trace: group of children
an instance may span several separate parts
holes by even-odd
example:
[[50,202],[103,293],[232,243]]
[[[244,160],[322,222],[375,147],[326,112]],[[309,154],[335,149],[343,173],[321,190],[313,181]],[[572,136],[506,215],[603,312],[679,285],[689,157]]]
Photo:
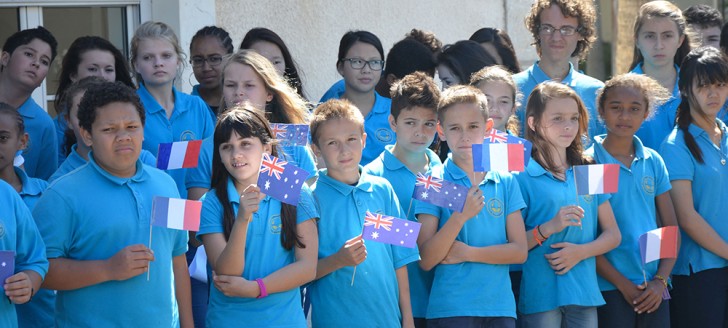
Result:
[[[269,327],[319,327],[658,327],[723,326],[728,319],[728,226],[721,220],[728,198],[721,186],[728,173],[728,136],[723,119],[728,91],[728,60],[719,49],[703,47],[689,51],[685,19],[675,6],[663,0],[643,4],[635,24],[635,60],[632,73],[615,76],[604,83],[578,72],[567,59],[585,56],[595,38],[593,4],[584,0],[537,0],[525,20],[539,50],[539,61],[521,73],[500,46],[511,41],[502,31],[478,31],[471,39],[482,40],[485,67],[475,68],[458,65],[457,56],[478,41],[462,42],[440,50],[439,62],[432,61],[441,46],[414,30],[385,57],[381,41],[369,31],[351,31],[342,36],[336,68],[342,77],[315,107],[305,100],[301,81],[290,52],[278,35],[264,28],[250,30],[236,53],[228,33],[216,26],[204,27],[192,38],[190,62],[199,83],[190,96],[175,89],[174,83],[184,56],[175,33],[165,23],[149,22],[140,25],[131,41],[131,71],[118,49],[100,37],[77,38],[63,58],[54,122],[29,96],[44,78],[56,54],[56,39],[42,27],[17,32],[4,43],[0,74],[0,249],[13,252],[14,268],[2,285],[9,302],[0,302],[0,326],[43,327],[137,326],[142,327],[242,326]],[[524,172],[480,172],[474,167],[472,146],[497,132],[524,136],[533,146]],[[295,207],[267,195],[257,182],[264,153],[278,157],[305,170],[300,200]],[[156,196],[202,200],[201,222],[198,233],[151,226],[152,200]],[[421,223],[415,249],[365,240],[362,231],[367,211]],[[574,166],[596,164],[619,164],[619,190],[612,194],[577,196]],[[682,230],[679,257],[644,264],[637,241],[645,231],[676,225]],[[412,199],[419,173],[463,186],[461,212]],[[155,168],[158,144],[203,139],[197,168],[162,171]],[[271,123],[308,124],[309,146],[281,145]],[[189,278],[188,265],[200,244],[207,256],[208,282]],[[394,67],[388,66],[409,52],[425,55]],[[449,85],[441,92],[433,79],[435,68]]]

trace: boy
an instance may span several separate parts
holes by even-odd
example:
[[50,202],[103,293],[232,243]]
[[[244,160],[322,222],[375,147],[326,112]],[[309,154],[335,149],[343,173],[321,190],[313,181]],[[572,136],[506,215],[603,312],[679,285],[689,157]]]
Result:
[[695,33],[691,35],[691,38],[694,34],[697,37],[698,47],[705,46],[711,46],[717,49],[720,49],[721,34],[721,29],[723,25],[723,20],[720,12],[716,9],[708,5],[701,4],[691,6],[684,11],[683,10],[683,15],[689,28]]
[[472,144],[482,143],[485,135],[492,127],[493,121],[488,118],[487,100],[479,90],[471,86],[460,85],[449,88],[443,92],[438,107],[438,133],[441,139],[447,141],[452,152],[443,165],[435,168],[433,176],[465,186],[467,190],[465,206],[462,212],[441,208],[428,203],[416,201],[415,213],[422,224],[419,239],[422,251],[421,267],[426,270],[436,269],[427,311],[427,327],[515,327],[516,306],[510,283],[509,264],[519,264],[524,262],[527,256],[527,243],[521,211],[526,206],[515,178],[509,172],[473,172]]
[[31,97],[32,92],[39,86],[45,78],[52,62],[56,55],[57,41],[46,28],[40,27],[24,30],[11,35],[4,43],[0,57],[0,102],[4,102],[18,109],[23,118],[30,139],[28,147],[22,153],[24,160],[24,169],[29,176],[46,180],[57,170],[57,162],[58,154],[55,127],[51,118]]
[[319,208],[319,257],[316,279],[309,288],[312,307],[312,323],[314,327],[378,327],[413,326],[406,265],[419,259],[418,250],[374,242],[365,246],[361,237],[366,211],[402,218],[401,208],[391,185],[385,179],[364,173],[359,165],[365,143],[364,120],[358,109],[346,100],[329,100],[315,110],[311,123],[312,150],[323,159],[327,168],[320,171],[318,180],[312,189]]
[[[435,137],[437,120],[436,112],[440,94],[439,89],[432,78],[421,72],[415,72],[398,81],[392,86],[391,93],[392,104],[389,119],[390,126],[397,136],[396,143],[392,145],[386,145],[383,153],[373,161],[364,167],[364,172],[373,175],[382,177],[390,182],[408,220],[416,221],[412,207],[412,196],[415,186],[417,173],[425,173],[442,164],[439,158],[432,150],[427,148]],[[417,262],[413,262],[408,265],[408,270],[413,315],[416,327],[425,327],[425,316],[432,280],[432,274],[421,270]]]
[[[186,231],[151,226],[152,201],[154,196],[180,198],[174,182],[166,173],[146,165],[139,160],[144,128],[144,110],[135,91],[119,83],[107,82],[89,87],[79,106],[78,115],[82,141],[92,148],[87,164],[54,181],[37,203],[33,213],[46,245],[50,268],[43,287],[57,290],[56,324],[60,326],[87,327],[95,326],[176,327],[191,327],[190,284],[185,254],[188,239]],[[150,275],[142,274],[150,270]]]

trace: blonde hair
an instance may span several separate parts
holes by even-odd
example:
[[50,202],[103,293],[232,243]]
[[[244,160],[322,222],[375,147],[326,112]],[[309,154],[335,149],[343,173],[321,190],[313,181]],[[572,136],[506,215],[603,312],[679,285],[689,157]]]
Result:
[[[513,101],[513,109],[517,108],[521,105],[522,94],[519,90],[509,70],[503,66],[498,65],[486,67],[473,74],[470,81],[470,85],[480,88],[485,83],[499,82],[505,84],[511,88],[511,94]],[[506,129],[515,135],[519,135],[519,121],[517,115],[510,115],[506,124]]]
[[321,126],[325,123],[338,119],[341,119],[355,123],[358,126],[360,133],[364,133],[364,119],[361,113],[357,107],[347,100],[343,99],[331,99],[321,104],[314,110],[310,125],[310,130],[312,143],[318,146],[319,135]]
[[437,109],[438,119],[440,122],[444,121],[444,116],[448,109],[457,104],[471,104],[476,105],[486,121],[489,118],[487,100],[486,96],[478,89],[469,85],[455,85],[442,92]]
[[[161,22],[148,21],[144,23],[137,28],[131,41],[131,64],[133,69],[136,69],[135,64],[137,59],[140,42],[145,39],[158,39],[167,41],[172,45],[178,57],[178,67],[177,76],[179,76],[180,71],[184,63],[186,56],[179,42],[179,40],[176,34],[170,26]],[[138,84],[144,83],[141,77],[137,72],[136,79]]]

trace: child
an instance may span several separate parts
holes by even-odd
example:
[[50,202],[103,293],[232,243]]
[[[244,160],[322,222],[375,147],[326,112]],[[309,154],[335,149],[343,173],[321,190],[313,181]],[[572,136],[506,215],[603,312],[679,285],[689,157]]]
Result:
[[78,116],[83,142],[92,148],[87,164],[58,179],[43,194],[32,213],[46,244],[50,267],[43,287],[58,290],[55,317],[56,326],[90,326],[193,327],[189,296],[189,278],[185,255],[188,234],[184,231],[151,226],[152,201],[155,196],[179,198],[173,180],[161,171],[141,163],[139,159],[144,131],[144,110],[134,90],[119,83],[107,82],[89,87],[80,104]]
[[[184,56],[176,35],[169,26],[163,23],[155,22],[146,22],[137,28],[131,42],[132,65],[137,74],[139,85],[138,93],[146,112],[146,122],[144,136],[143,148],[149,151],[156,156],[158,151],[159,144],[180,141],[200,140],[212,135],[214,127],[210,111],[205,103],[201,98],[185,94],[176,90],[174,84],[178,68],[182,65]],[[175,169],[167,172],[175,180],[179,193],[184,199],[187,195],[187,189],[185,185],[185,169]]]
[[711,46],[720,50],[721,30],[723,23],[721,12],[715,8],[705,4],[697,4],[689,7],[683,11],[683,15],[687,24],[687,26],[697,37],[699,45],[698,47],[705,46]]
[[494,124],[493,128],[500,131],[508,133],[515,136],[519,136],[519,121],[515,114],[516,108],[520,106],[521,95],[510,73],[502,66],[488,66],[473,74],[470,80],[470,84],[481,90],[486,96],[488,100],[489,110],[489,118],[493,120]]
[[321,216],[318,225],[320,239],[316,280],[308,287],[312,306],[312,323],[314,327],[413,327],[413,323],[406,264],[419,260],[418,250],[370,241],[366,247],[361,235],[366,211],[401,218],[405,218],[391,184],[387,180],[364,173],[359,165],[365,141],[364,120],[359,110],[351,103],[345,100],[329,100],[315,110],[311,125],[312,147],[317,155],[323,158],[327,168],[320,171],[318,179],[312,190]]
[[653,114],[655,109],[670,98],[670,93],[652,78],[636,74],[623,74],[610,79],[597,96],[598,111],[608,130],[607,135],[595,136],[593,145],[585,153],[594,158],[597,163],[620,165],[619,176],[619,192],[612,195],[610,202],[622,236],[621,244],[613,250],[596,258],[599,285],[606,305],[598,307],[599,327],[669,327],[669,308],[667,302],[662,300],[662,295],[667,286],[667,280],[675,263],[675,259],[666,259],[643,264],[640,254],[639,239],[642,234],[662,226],[678,226],[669,192],[671,188],[666,168],[661,156],[654,150],[644,147],[639,139],[633,135],[645,120]]
[[213,117],[213,121],[215,121],[219,112],[220,100],[222,97],[222,86],[220,77],[221,71],[221,67],[224,57],[233,53],[233,47],[232,40],[227,31],[222,28],[215,26],[205,26],[194,35],[190,43],[190,60],[195,78],[200,83],[194,86],[191,94],[196,95],[203,99],[210,109]]
[[546,82],[537,86],[530,95],[526,108],[526,138],[533,143],[532,156],[524,172],[519,172],[516,176],[528,207],[522,211],[527,231],[529,254],[524,266],[520,288],[519,312],[523,314],[519,319],[523,327],[597,327],[597,307],[604,304],[598,284],[594,257],[605,253],[618,245],[621,237],[608,200],[610,195],[595,195],[577,196],[573,165],[590,164],[590,159],[583,156],[581,138],[586,132],[589,120],[588,113],[584,104],[574,90],[567,86],[556,82]]
[[468,84],[472,75],[485,67],[497,65],[497,61],[477,42],[468,40],[462,40],[453,44],[447,45],[437,55],[437,70],[442,86],[443,90],[451,86]]
[[524,263],[527,254],[526,241],[520,210],[525,207],[516,182],[512,175],[506,172],[473,172],[472,144],[483,142],[485,134],[492,128],[493,122],[488,117],[488,109],[486,97],[474,87],[457,85],[444,91],[438,105],[438,132],[442,140],[447,141],[452,151],[443,166],[437,167],[432,171],[432,175],[468,187],[465,207],[462,213],[438,207],[429,203],[417,202],[415,212],[422,225],[420,236],[422,251],[421,267],[427,271],[435,269],[433,285],[427,310],[427,327],[515,327],[516,306],[510,286],[508,264]]
[[509,35],[503,30],[497,28],[485,27],[478,30],[471,35],[469,40],[478,42],[496,61],[498,65],[501,65],[507,69],[511,74],[515,74],[521,71],[520,65],[515,52],[513,44]]
[[197,236],[204,244],[210,266],[214,268],[214,287],[211,292],[206,324],[210,327],[234,326],[243,322],[248,326],[265,327],[276,326],[307,327],[301,305],[301,296],[298,287],[314,279],[317,259],[318,241],[315,221],[318,217],[309,188],[304,185],[298,206],[285,204],[262,193],[256,183],[263,153],[278,156],[274,139],[268,121],[253,107],[248,105],[231,109],[222,114],[217,124],[214,136],[213,179],[213,189],[204,196],[201,226]]
[[239,48],[240,50],[247,49],[254,51],[263,56],[271,62],[275,68],[277,73],[297,92],[302,99],[306,99],[301,79],[299,75],[299,70],[288,48],[280,36],[271,30],[259,27],[249,30],[244,37]]
[[[8,183],[21,197],[28,209],[32,210],[41,194],[48,184],[43,179],[31,178],[21,169],[13,166],[13,159],[16,153],[26,147],[28,140],[28,135],[25,131],[22,117],[13,107],[4,103],[0,103],[0,151],[0,179]],[[53,319],[55,299],[53,291],[40,289],[40,280],[34,287],[35,295],[28,303],[16,306],[18,321],[21,327],[49,327],[54,325]],[[30,240],[37,236],[40,241],[40,237],[33,223],[32,228],[35,233],[28,235],[22,234],[22,239],[28,238]],[[43,271],[37,271],[42,277],[47,269],[47,262],[43,255]],[[38,247],[44,251],[43,246]],[[3,197],[10,197],[8,194]]]
[[32,92],[40,85],[45,78],[52,62],[56,55],[57,41],[50,32],[41,26],[33,29],[23,30],[12,35],[5,41],[0,58],[0,102],[4,102],[16,108],[23,118],[29,137],[29,143],[22,154],[24,161],[24,168],[28,176],[43,179],[48,179],[58,166],[57,162],[58,152],[55,129],[51,118],[31,97]]
[[723,122],[717,119],[717,114],[728,97],[728,62],[721,52],[711,47],[704,47],[690,52],[683,62],[680,73],[678,85],[682,99],[678,109],[676,126],[661,146],[660,151],[664,158],[672,185],[671,194],[678,222],[682,231],[682,244],[673,273],[673,297],[670,303],[672,327],[723,327],[728,323],[725,310],[728,299],[728,225],[724,215],[728,210],[728,195],[725,191],[725,179],[728,175],[728,130]]
[[[393,145],[387,145],[382,154],[364,168],[364,172],[387,179],[392,185],[404,213],[408,220],[415,221],[412,199],[417,173],[425,173],[441,165],[439,157],[431,150],[427,148],[434,138],[437,120],[436,112],[440,94],[439,90],[432,78],[421,72],[415,72],[394,83],[391,92],[392,106],[389,120],[391,128],[397,135],[397,142]],[[432,274],[421,270],[417,262],[411,262],[407,268],[410,285],[410,297],[412,304],[412,310],[416,327],[425,327],[425,318],[432,280]]]

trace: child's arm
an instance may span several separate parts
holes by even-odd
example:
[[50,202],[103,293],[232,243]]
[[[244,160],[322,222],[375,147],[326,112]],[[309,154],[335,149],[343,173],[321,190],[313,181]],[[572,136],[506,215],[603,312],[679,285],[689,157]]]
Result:
[[203,241],[206,247],[206,251],[209,261],[218,275],[241,276],[244,270],[245,262],[245,252],[248,228],[253,215],[258,210],[260,202],[265,196],[257,185],[248,185],[240,197],[240,206],[228,240],[225,242],[223,234],[213,234],[209,236],[203,236]]
[[601,231],[600,235],[593,241],[583,244],[575,244],[566,242],[556,243],[551,245],[552,248],[562,248],[554,253],[545,255],[555,273],[561,275],[565,274],[572,268],[581,261],[588,258],[603,254],[618,246],[621,240],[621,235],[613,214],[609,201],[608,200],[598,206],[598,220]]
[[407,266],[405,265],[395,270],[398,283],[399,295],[399,302],[400,310],[402,317],[402,328],[414,328],[414,322],[411,304],[410,296],[410,292],[408,278]]
[[180,328],[190,328],[194,327],[194,322],[192,310],[190,279],[186,258],[184,254],[173,257],[173,270],[175,286],[175,294],[177,302],[180,322]]
[[41,286],[42,278],[38,273],[32,270],[24,270],[7,278],[4,284],[5,295],[9,298],[12,303],[19,304],[23,304],[29,301],[35,293],[37,293]]
[[570,226],[579,226],[584,216],[584,211],[580,206],[574,205],[568,205],[560,208],[554,217],[548,221],[526,232],[527,241],[529,250],[539,245],[538,241],[536,239],[536,235],[543,243],[544,238],[546,239],[552,235],[560,232]]
[[670,194],[673,201],[678,223],[681,229],[697,243],[702,247],[711,252],[725,259],[728,259],[728,244],[705,220],[695,209],[693,199],[692,186],[692,182],[688,180],[673,180]]
[[599,275],[614,285],[622,295],[626,302],[632,306],[636,310],[635,301],[642,293],[638,286],[633,283],[615,268],[604,255],[598,255],[596,258],[596,268]]
[[319,279],[338,269],[348,266],[356,266],[365,260],[367,255],[366,248],[361,235],[360,235],[346,241],[342,247],[335,253],[327,257],[318,260],[315,279]]
[[483,247],[476,247],[470,246],[458,241],[455,241],[442,263],[447,264],[452,264],[464,262],[476,262],[492,264],[520,264],[524,263],[528,255],[526,240],[525,229],[520,210],[508,214],[506,223],[507,243]]

